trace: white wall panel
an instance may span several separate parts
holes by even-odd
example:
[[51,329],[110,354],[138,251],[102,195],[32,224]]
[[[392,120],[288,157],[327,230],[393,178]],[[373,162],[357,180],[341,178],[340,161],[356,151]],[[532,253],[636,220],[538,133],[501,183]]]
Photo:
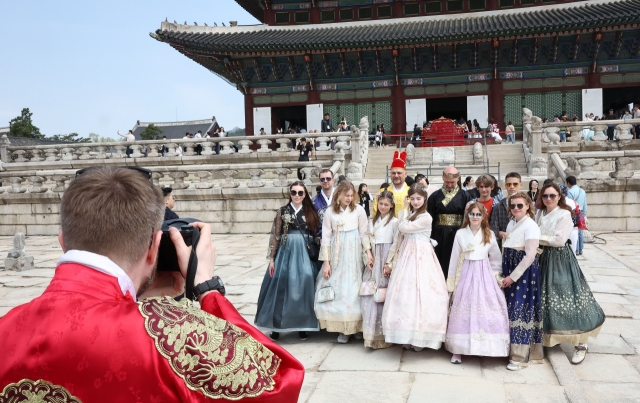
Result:
[[426,99],[409,99],[405,101],[406,103],[406,128],[407,132],[413,132],[414,125],[417,124],[422,128],[423,122],[427,120],[426,105]]
[[271,107],[263,107],[259,108],[253,108],[254,135],[259,135],[261,127],[265,129],[266,134],[272,134],[271,121]]
[[306,129],[309,133],[313,130],[321,131],[321,122],[324,118],[323,113],[323,104],[311,104],[306,106],[307,121],[307,125]]
[[488,110],[488,95],[481,95],[477,96],[467,96],[467,119],[472,121],[475,119],[477,120],[481,128],[485,128],[487,125],[489,117]]
[[594,88],[590,89],[582,89],[582,116],[580,116],[580,120],[584,120],[584,114],[588,113],[592,113],[596,116],[603,116],[603,92],[602,88]]

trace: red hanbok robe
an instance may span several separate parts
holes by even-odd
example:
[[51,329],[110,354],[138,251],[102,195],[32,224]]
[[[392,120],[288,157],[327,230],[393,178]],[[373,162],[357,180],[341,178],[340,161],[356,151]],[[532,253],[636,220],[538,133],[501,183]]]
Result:
[[85,266],[65,263],[58,266],[52,282],[42,295],[29,303],[15,308],[0,320],[0,401],[13,401],[10,397],[20,397],[19,402],[29,397],[58,398],[62,402],[207,402],[228,400],[257,402],[297,402],[304,376],[304,369],[301,363],[243,319],[230,302],[217,292],[210,293],[202,301],[202,309],[167,298],[150,298],[136,303],[128,292],[124,295],[116,278]]

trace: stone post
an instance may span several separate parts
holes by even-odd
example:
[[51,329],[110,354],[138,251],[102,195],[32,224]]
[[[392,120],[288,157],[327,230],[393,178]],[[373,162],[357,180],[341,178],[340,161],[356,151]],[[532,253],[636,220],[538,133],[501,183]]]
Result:
[[35,148],[31,150],[32,154],[30,161],[35,162],[45,161],[44,160],[44,158],[42,156],[42,149],[38,148]]
[[235,150],[233,148],[233,142],[229,141],[221,141],[220,144],[223,148],[220,150],[220,154],[234,154],[235,152]]
[[122,145],[116,145],[112,148],[114,148],[115,152],[114,154],[111,154],[111,158],[125,158],[126,154],[126,146]]
[[239,154],[248,154],[252,153],[252,150],[250,148],[250,147],[253,143],[252,141],[248,140],[240,140],[239,143],[241,146],[241,147],[238,151]]
[[22,177],[10,177],[9,180],[11,183],[11,188],[7,191],[10,193],[25,193],[27,189],[21,186],[21,185],[24,180]]
[[303,182],[305,185],[312,185],[312,181],[311,178],[313,177],[313,173],[311,172],[315,169],[312,167],[304,167],[300,170],[304,173],[304,177]]
[[616,179],[625,179],[630,178],[634,175],[633,168],[633,160],[628,157],[620,157],[615,159],[615,171],[608,174],[610,177]]
[[605,141],[609,138],[604,134],[605,132],[608,128],[608,126],[603,124],[595,124],[590,127],[594,131],[594,135],[591,140],[594,141]]
[[106,150],[107,152],[107,147],[103,145],[94,146],[97,153],[96,158],[97,159],[106,159],[107,157]]
[[91,150],[91,147],[85,146],[81,147],[79,147],[78,150],[79,155],[78,158],[80,160],[88,160],[92,158],[90,154]]
[[259,153],[269,153],[272,151],[269,147],[269,146],[272,142],[271,140],[265,139],[260,139],[259,141],[258,139],[258,144],[260,144],[260,148],[256,151]]
[[179,147],[179,144],[170,142],[166,144],[167,151],[166,153],[166,157],[174,157],[178,156],[178,153],[176,151],[177,147]]
[[7,163],[11,162],[10,160],[10,156],[7,148],[8,148],[11,144],[6,134],[4,134],[0,139],[0,161]]
[[620,124],[616,126],[616,129],[619,130],[619,134],[615,136],[617,140],[630,140],[634,138],[632,134],[630,133],[630,129],[634,126],[630,124]]
[[287,179],[287,175],[291,173],[292,171],[291,169],[287,168],[277,168],[273,170],[274,174],[278,175],[278,179],[273,182],[273,186],[276,187],[287,187],[289,186],[291,182]]
[[206,171],[199,171],[195,173],[198,178],[199,178],[199,182],[195,183],[195,188],[198,189],[209,189],[214,187],[214,183],[210,181],[211,173],[212,172]]
[[60,193],[64,192],[66,188],[65,183],[66,185],[66,181],[70,179],[70,177],[65,175],[55,175],[51,177],[53,178],[51,179],[55,181],[55,185],[52,189],[53,192],[56,192]]
[[185,183],[184,180],[188,175],[187,172],[181,171],[176,171],[178,172],[173,172],[169,173],[169,176],[173,178],[174,181],[171,187],[175,190],[178,189],[185,189],[189,187],[189,184]]
[[286,152],[292,151],[293,150],[289,147],[290,143],[290,140],[287,138],[279,138],[275,140],[277,141],[276,142],[280,144],[280,147],[276,150],[279,152],[285,153]]
[[528,170],[529,174],[539,174],[544,175],[547,171],[547,161],[542,152],[542,143],[543,133],[541,125],[543,120],[536,116],[531,116],[531,126],[530,151],[531,155]]
[[46,153],[45,160],[48,161],[56,161],[59,159],[58,156],[58,150],[54,148],[48,148],[46,149],[45,150],[45,155]]
[[202,145],[202,150],[201,155],[206,156],[214,155],[215,153],[214,149],[213,148],[215,144],[216,143],[208,142],[203,142]]
[[164,176],[164,174],[160,172],[154,172],[156,171],[152,172],[152,182],[154,186],[160,186],[160,178],[161,180]]
[[183,146],[185,150],[183,153],[184,156],[192,156],[196,155],[195,150],[195,144],[190,142],[186,142],[181,145]]
[[581,172],[580,179],[584,180],[588,180],[597,179],[598,176],[594,169],[594,165],[599,165],[600,161],[593,158],[587,158],[578,160],[578,162],[581,168]]
[[131,152],[130,157],[135,158],[140,158],[144,156],[141,152],[142,146],[143,145],[137,144],[133,144],[128,147],[132,150],[132,154]]
[[336,176],[343,175],[344,175],[345,171],[344,163],[345,159],[345,154],[343,150],[343,143],[337,143],[335,146],[335,151],[333,160],[335,164],[336,162],[340,163],[340,168],[339,166],[338,172],[335,172]]
[[29,161],[26,157],[25,159],[26,154],[26,150],[16,150],[12,153],[17,157],[15,157],[14,162],[27,162]]
[[582,127],[574,126],[568,126],[566,127],[567,135],[567,142],[579,142],[582,140],[579,133],[582,129]]
[[261,181],[261,177],[265,172],[264,170],[260,169],[251,169],[247,171],[248,173],[251,177],[250,181],[247,183],[247,187],[253,188],[256,187],[263,187],[265,186],[265,182]]
[[43,185],[43,183],[46,179],[45,177],[34,175],[29,178],[30,181],[32,185],[27,189],[31,193],[43,193],[48,191],[48,188]]
[[239,187],[240,183],[235,180],[235,176],[238,174],[238,170],[223,170],[222,173],[225,178],[225,181],[221,183],[221,187],[224,188],[235,188]]
[[330,141],[330,137],[319,137],[317,138],[316,139],[316,150],[319,151],[328,151],[330,150],[330,146],[326,144]]

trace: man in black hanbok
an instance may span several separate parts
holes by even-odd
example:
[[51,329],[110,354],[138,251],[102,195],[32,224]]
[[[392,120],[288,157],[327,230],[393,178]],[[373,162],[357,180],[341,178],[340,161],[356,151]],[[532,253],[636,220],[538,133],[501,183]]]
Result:
[[448,274],[449,264],[456,233],[462,224],[466,205],[471,199],[469,195],[462,189],[458,170],[452,166],[448,166],[443,173],[443,187],[432,194],[428,200],[427,209],[433,220],[431,238],[439,243],[435,248],[435,252],[440,264],[446,280]]

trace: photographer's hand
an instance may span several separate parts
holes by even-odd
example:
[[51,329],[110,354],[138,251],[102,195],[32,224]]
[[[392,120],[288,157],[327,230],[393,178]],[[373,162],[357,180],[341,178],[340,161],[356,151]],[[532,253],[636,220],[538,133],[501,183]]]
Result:
[[[201,222],[195,222],[190,225],[197,227],[200,231],[200,239],[196,250],[196,254],[198,259],[198,266],[194,282],[194,286],[212,279],[214,275],[214,269],[217,256],[215,247],[211,241],[211,225]],[[174,228],[170,228],[170,237],[175,246],[181,275],[186,278],[191,251],[193,247],[187,247],[179,231]],[[200,301],[208,292],[201,295],[199,298]]]

